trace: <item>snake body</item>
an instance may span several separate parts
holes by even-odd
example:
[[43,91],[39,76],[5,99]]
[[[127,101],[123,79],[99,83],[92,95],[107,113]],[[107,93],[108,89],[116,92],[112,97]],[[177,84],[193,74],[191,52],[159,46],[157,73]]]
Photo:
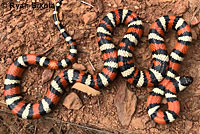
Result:
[[[29,54],[21,56],[10,66],[6,75],[4,85],[4,94],[8,107],[13,113],[22,118],[29,119],[35,119],[50,112],[55,105],[59,102],[60,97],[65,90],[68,84],[72,84],[76,82],[80,82],[93,88],[97,89],[108,86],[109,83],[114,80],[117,74],[118,65],[123,76],[127,78],[129,83],[133,84],[138,87],[151,86],[156,86],[152,92],[151,92],[147,102],[148,112],[152,119],[159,123],[163,123],[170,122],[177,117],[180,107],[175,94],[190,84],[192,81],[192,77],[176,77],[179,66],[185,55],[191,42],[191,35],[190,28],[183,19],[173,16],[164,16],[157,20],[151,27],[149,35],[149,41],[153,59],[153,64],[150,70],[141,71],[135,67],[134,62],[132,59],[132,52],[134,51],[134,47],[138,42],[142,35],[143,29],[142,22],[137,14],[129,10],[123,9],[118,9],[107,14],[101,21],[97,30],[97,39],[104,61],[104,66],[101,72],[94,75],[91,75],[82,71],[71,69],[59,73],[51,83],[49,88],[43,99],[33,104],[24,101],[20,91],[20,84],[23,71],[30,65],[37,65],[49,68],[50,69],[55,69],[64,68],[74,60],[77,53],[75,41],[66,33],[57,16],[62,0],[59,0],[56,5],[55,10],[53,14],[54,22],[58,29],[64,37],[70,48],[70,52],[66,59],[59,61],[50,60],[46,57],[38,56],[40,55]],[[164,40],[164,32],[172,28],[178,31],[178,41],[169,58]],[[118,24],[123,24],[128,25],[128,29],[119,46],[118,53],[112,41],[112,31]],[[169,110],[163,114],[159,109],[159,104],[164,94],[167,98],[169,106]]]
[[61,0],[57,2],[56,7],[54,13],[54,20],[55,24],[62,34],[67,42],[71,46],[70,53],[69,57],[73,57],[73,58],[68,58],[64,60],[58,61],[49,60],[49,59],[45,57],[41,57],[37,55],[29,54],[21,56],[10,66],[7,72],[4,84],[4,95],[8,106],[11,111],[19,117],[27,119],[35,119],[40,117],[45,114],[50,112],[53,107],[58,103],[61,96],[65,90],[67,85],[77,82],[80,82],[89,86],[96,89],[107,86],[110,82],[114,80],[117,74],[118,65],[117,56],[117,51],[112,41],[112,32],[114,27],[121,23],[128,24],[128,29],[127,33],[124,37],[125,39],[127,34],[133,34],[132,27],[139,26],[137,32],[140,32],[141,28],[141,24],[130,24],[136,20],[140,20],[140,18],[134,13],[128,10],[121,10],[123,9],[116,10],[106,15],[100,23],[97,32],[97,40],[104,59],[104,66],[101,72],[95,75],[91,75],[82,71],[71,69],[69,69],[58,74],[55,79],[51,82],[50,87],[47,92],[43,99],[33,104],[29,103],[26,103],[21,95],[20,89],[20,85],[22,74],[26,67],[30,65],[37,64],[37,65],[47,67],[51,69],[56,69],[66,67],[65,62],[70,61],[70,63],[74,57],[71,53],[75,51],[75,43],[69,35],[65,31],[63,27],[57,17],[56,17],[60,6],[62,1]]
[[[169,57],[167,51],[166,46],[164,42],[163,35],[165,33],[160,33],[161,28],[157,29],[152,29],[149,34],[149,41],[153,59],[152,60],[152,67],[148,70],[141,71],[134,65],[133,56],[134,46],[137,45],[137,44],[142,33],[142,29],[139,34],[135,31],[139,28],[142,28],[135,25],[132,30],[133,32],[132,34],[128,34],[126,39],[122,40],[122,44],[121,42],[118,51],[118,63],[122,76],[126,78],[129,83],[135,85],[136,87],[140,87],[153,86],[157,84],[162,80],[165,75],[166,74],[169,60]],[[139,20],[132,22],[135,24],[142,24],[140,20]],[[160,22],[159,25],[161,25]]]
[[[156,86],[155,87],[150,94],[147,100],[147,108],[149,116],[156,122],[160,124],[165,124],[171,122],[172,122],[177,118],[180,111],[180,105],[176,95],[179,91],[181,91],[191,84],[193,80],[192,77],[186,76],[179,77],[178,75],[178,71],[180,67],[180,65],[184,58],[184,56],[187,52],[190,45],[191,45],[192,37],[191,30],[189,26],[182,18],[170,15],[166,16],[164,16],[160,18],[155,22],[152,25],[150,31],[155,31],[156,35],[160,37],[163,37],[163,33],[167,30],[169,29],[173,29],[177,31],[178,36],[178,40],[175,46],[170,55],[169,60],[169,67],[167,73],[167,74],[161,82]],[[160,105],[161,101],[164,96],[166,97],[168,104],[168,110],[164,112],[160,110]],[[153,29],[157,29],[156,31]],[[161,24],[163,25],[158,25]]]

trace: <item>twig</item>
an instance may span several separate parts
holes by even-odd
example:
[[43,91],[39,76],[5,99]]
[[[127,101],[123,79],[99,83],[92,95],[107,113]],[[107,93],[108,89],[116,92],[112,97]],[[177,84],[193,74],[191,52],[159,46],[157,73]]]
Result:
[[11,125],[8,124],[1,119],[0,120],[4,125],[5,125],[13,132],[17,133],[18,134],[18,130]]
[[37,128],[35,124],[34,133],[35,134],[37,133]]
[[38,54],[42,56],[47,54],[48,56],[47,52],[48,53],[52,51],[54,47],[53,46],[49,48],[43,52],[42,52]]
[[84,1],[79,0],[79,2],[80,2],[84,4],[89,5],[89,6],[94,7],[94,6],[89,3],[88,3]]
[[109,133],[107,134],[111,133],[110,134],[114,133],[106,130],[102,130],[90,127],[81,125],[74,123],[66,121],[61,121],[63,120],[56,119],[49,117],[45,117],[44,119],[52,120],[58,122],[60,122],[72,125],[73,126],[79,127],[80,128],[84,128],[85,129],[94,131],[102,133]]
[[89,58],[88,57],[88,61],[94,71],[95,71],[95,69]]
[[194,13],[189,23],[191,26],[191,23],[193,20],[195,16],[198,12],[200,9],[200,3],[199,3],[197,8]]
[[62,130],[63,123],[61,121],[61,123],[58,134],[61,134],[61,130]]

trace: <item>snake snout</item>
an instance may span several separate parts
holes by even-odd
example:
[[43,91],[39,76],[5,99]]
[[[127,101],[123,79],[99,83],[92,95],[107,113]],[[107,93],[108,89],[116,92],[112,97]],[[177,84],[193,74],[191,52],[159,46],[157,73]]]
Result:
[[184,76],[180,78],[181,85],[185,86],[189,86],[193,81],[193,78],[189,76]]

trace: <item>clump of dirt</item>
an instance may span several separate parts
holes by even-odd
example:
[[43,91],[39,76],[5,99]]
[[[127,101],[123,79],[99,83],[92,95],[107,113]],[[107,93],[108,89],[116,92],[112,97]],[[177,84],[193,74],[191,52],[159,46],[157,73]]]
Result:
[[[4,0],[8,5],[0,9],[0,86],[0,133],[49,133],[53,134],[68,133],[127,133],[187,133],[197,134],[200,133],[200,68],[200,49],[199,44],[200,38],[200,12],[199,10],[200,4],[199,0],[139,0],[135,1],[127,0],[84,0],[94,6],[87,5],[77,0],[64,0],[59,15],[60,19],[66,30],[73,38],[77,44],[79,53],[76,61],[79,65],[83,65],[85,70],[95,73],[100,72],[103,66],[103,60],[96,39],[96,30],[100,21],[106,14],[115,9],[122,8],[129,9],[135,12],[141,17],[144,24],[144,34],[134,52],[134,59],[138,67],[145,70],[151,66],[151,54],[148,43],[148,30],[151,24],[158,18],[164,15],[171,14],[182,16],[191,26],[193,37],[193,43],[181,66],[180,75],[192,76],[194,80],[193,84],[184,91],[178,94],[181,105],[181,111],[179,117],[173,123],[166,125],[159,125],[152,121],[148,116],[146,109],[146,101],[150,88],[135,88],[130,85],[126,85],[132,89],[131,97],[137,95],[137,103],[131,113],[130,121],[124,125],[120,122],[124,115],[120,114],[120,120],[118,114],[119,108],[124,106],[115,106],[116,97],[121,89],[121,82],[126,80],[119,75],[107,88],[101,89],[102,94],[96,97],[92,97],[78,91],[70,90],[65,94],[60,102],[53,111],[42,118],[37,120],[23,120],[11,114],[4,102],[3,89],[3,84],[5,75],[8,68],[17,57],[24,54],[43,54],[52,59],[58,60],[64,58],[68,51],[66,42],[54,25],[53,16],[53,8],[34,8],[30,7],[20,8],[9,8],[9,0]],[[31,66],[25,71],[21,86],[22,93],[26,101],[31,102],[35,102],[41,99],[49,88],[50,82],[57,74],[64,70],[58,70],[54,72],[50,72],[43,68],[35,66]],[[64,99],[71,91],[77,94],[83,105],[79,110],[66,109],[62,104]],[[126,31],[126,26],[120,26],[114,29],[113,41],[117,46],[124,35]],[[172,50],[177,39],[175,31],[170,31],[166,36],[166,41],[169,51]],[[132,103],[130,99],[126,99],[126,106]],[[31,1],[26,1],[27,5],[31,5]],[[95,72],[92,68],[90,62],[91,62],[95,69]],[[14,3],[25,3],[21,1],[20,2],[14,1]],[[53,4],[53,0],[49,1]]]

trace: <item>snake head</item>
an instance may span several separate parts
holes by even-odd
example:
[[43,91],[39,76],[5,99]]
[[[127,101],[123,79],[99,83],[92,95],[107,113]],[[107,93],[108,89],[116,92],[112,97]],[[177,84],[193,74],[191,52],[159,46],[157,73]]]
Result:
[[189,76],[184,76],[180,77],[180,84],[184,86],[188,86],[193,82],[193,78]]
[[175,78],[176,82],[174,83],[177,83],[177,88],[178,86],[177,91],[178,92],[183,90],[193,82],[193,78],[189,76],[180,76],[182,77],[177,77]]

